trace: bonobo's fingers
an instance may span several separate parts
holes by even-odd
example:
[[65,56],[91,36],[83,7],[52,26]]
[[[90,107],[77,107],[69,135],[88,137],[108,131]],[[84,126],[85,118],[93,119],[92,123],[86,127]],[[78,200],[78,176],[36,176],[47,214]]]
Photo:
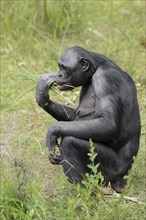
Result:
[[55,154],[54,150],[49,150],[49,159],[50,163],[55,164],[53,165],[57,164],[56,165],[60,164],[61,160],[61,156],[56,154]]
[[41,90],[44,91],[50,89],[50,88],[52,84],[53,83],[54,83],[56,79],[56,75],[55,74],[53,75],[47,74],[43,74],[41,75],[40,75],[38,79],[37,84],[38,90],[39,88],[41,92]]
[[56,75],[54,75],[44,74],[40,75],[37,82],[36,91],[36,100],[39,105],[43,105],[41,104],[45,103],[45,101],[49,99],[49,96],[48,91],[51,87],[52,83],[54,83],[56,78]]

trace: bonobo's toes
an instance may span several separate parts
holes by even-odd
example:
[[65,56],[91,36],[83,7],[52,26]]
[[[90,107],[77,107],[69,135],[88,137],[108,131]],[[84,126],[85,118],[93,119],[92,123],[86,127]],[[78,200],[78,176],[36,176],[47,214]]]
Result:
[[111,184],[111,185],[113,189],[114,190],[118,193],[121,193],[125,190],[126,180],[122,179],[122,180],[116,182]]
[[59,165],[61,161],[61,159],[60,155],[52,154],[50,152],[49,157],[50,164],[51,163],[55,165]]

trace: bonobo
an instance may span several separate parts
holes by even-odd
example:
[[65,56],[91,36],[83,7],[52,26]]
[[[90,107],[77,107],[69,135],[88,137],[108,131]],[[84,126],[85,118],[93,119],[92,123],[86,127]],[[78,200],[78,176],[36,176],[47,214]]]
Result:
[[[46,143],[49,150],[49,158],[51,163],[56,164],[62,164],[65,175],[73,182],[81,183],[86,173],[90,173],[92,171],[87,166],[90,162],[88,155],[89,149],[90,148],[89,139],[92,139],[97,155],[94,162],[100,164],[99,168],[104,178],[104,185],[110,183],[113,189],[118,192],[122,192],[124,189],[125,181],[123,177],[127,174],[132,165],[133,159],[137,154],[139,146],[140,132],[140,120],[139,109],[137,99],[136,87],[131,77],[119,67],[106,57],[97,53],[88,51],[80,47],[74,46],[67,50],[58,62],[59,70],[58,74],[41,74],[38,80],[36,91],[36,99],[39,105],[48,113],[55,118],[59,122],[54,122],[49,128],[47,132]],[[54,102],[50,99],[48,92],[55,81],[61,91],[71,90],[75,87],[81,86],[80,98],[78,108],[74,109]],[[58,144],[60,146],[60,157],[55,152],[55,148]],[[58,143],[58,138],[62,140]]]

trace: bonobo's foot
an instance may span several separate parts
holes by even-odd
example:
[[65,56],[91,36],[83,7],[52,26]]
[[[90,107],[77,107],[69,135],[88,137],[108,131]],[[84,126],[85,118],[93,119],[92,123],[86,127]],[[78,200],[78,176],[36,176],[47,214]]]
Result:
[[125,190],[126,180],[122,179],[121,180],[111,184],[111,185],[113,189],[114,190],[118,193],[121,193]]
[[50,163],[54,164],[55,165],[59,165],[61,161],[61,156],[54,153],[56,152],[53,151],[49,151],[49,159]]

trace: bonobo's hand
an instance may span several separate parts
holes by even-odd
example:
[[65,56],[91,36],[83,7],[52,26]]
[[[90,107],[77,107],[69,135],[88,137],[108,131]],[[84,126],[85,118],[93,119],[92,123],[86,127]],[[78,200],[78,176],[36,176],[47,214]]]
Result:
[[59,137],[58,122],[54,122],[49,128],[47,134],[46,140],[46,144],[49,150],[49,159],[52,164],[59,164],[60,162],[60,156],[55,153],[56,146],[57,148],[59,145],[57,140]]
[[54,149],[54,147],[58,144],[57,139],[58,139],[60,135],[59,134],[59,124],[61,123],[57,122],[54,122],[54,123],[50,125],[47,132],[46,141],[46,146],[50,149]]
[[41,75],[40,75],[37,82],[36,91],[36,100],[39,105],[43,105],[49,98],[49,96],[48,92],[51,87],[52,83],[54,83],[56,78],[56,75],[43,74]]
[[58,122],[54,122],[49,128],[47,134],[46,140],[46,144],[49,150],[49,159],[52,164],[59,164],[61,160],[61,159],[60,155],[56,154],[56,147],[60,147],[59,146],[57,139],[59,138],[58,128],[57,130],[58,126],[57,127]]

